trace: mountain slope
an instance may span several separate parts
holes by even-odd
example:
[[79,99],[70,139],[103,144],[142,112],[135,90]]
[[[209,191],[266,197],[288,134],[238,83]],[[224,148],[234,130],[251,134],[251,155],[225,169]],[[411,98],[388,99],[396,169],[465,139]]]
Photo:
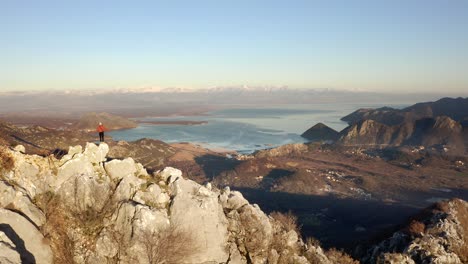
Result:
[[434,102],[418,103],[403,109],[396,109],[388,107],[373,109],[359,109],[352,113],[340,119],[347,122],[351,125],[363,120],[374,120],[387,125],[397,125],[409,121],[413,121],[424,118],[435,118],[439,116],[446,116],[456,121],[466,120],[468,117],[468,98],[443,98]]
[[73,124],[72,128],[82,130],[95,131],[97,127],[100,122],[107,128],[111,130],[126,129],[133,128],[137,127],[137,123],[129,119],[103,112],[104,113],[99,113],[91,112],[93,113],[88,113],[84,115],[74,124]]
[[340,132],[339,142],[346,145],[367,145],[402,146],[406,145],[431,147],[432,146],[446,146],[451,149],[453,153],[458,153],[463,154],[468,146],[465,145],[466,139],[466,134],[460,123],[455,121],[448,117],[444,116],[440,116],[433,118],[425,118],[412,121],[406,121],[398,125],[389,126],[370,119],[362,120],[346,128]]
[[309,140],[314,141],[334,141],[339,138],[338,137],[338,132],[322,123],[317,123],[317,124],[310,128],[301,135],[303,137]]

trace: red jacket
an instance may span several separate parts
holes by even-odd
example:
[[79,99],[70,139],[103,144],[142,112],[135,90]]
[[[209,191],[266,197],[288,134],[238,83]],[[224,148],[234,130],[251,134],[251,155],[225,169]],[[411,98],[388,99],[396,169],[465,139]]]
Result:
[[97,128],[97,132],[102,132],[107,131],[107,127],[106,129],[103,125],[99,125]]

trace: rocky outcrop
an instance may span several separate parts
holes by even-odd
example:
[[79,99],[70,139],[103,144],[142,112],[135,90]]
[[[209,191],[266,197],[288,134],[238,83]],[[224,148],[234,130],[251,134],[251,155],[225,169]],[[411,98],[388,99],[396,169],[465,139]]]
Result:
[[114,115],[107,113],[99,113],[91,112],[93,113],[88,113],[82,116],[72,127],[75,129],[91,131],[95,131],[99,123],[103,123],[105,127],[111,130],[126,129],[133,128],[137,127],[137,123],[135,121],[119,116]]
[[322,123],[318,123],[304,132],[301,136],[311,141],[334,141],[338,139],[339,138],[339,134],[338,132]]
[[356,145],[380,145],[384,144],[387,145],[393,143],[393,135],[398,128],[385,125],[377,122],[373,120],[363,120],[347,128],[341,132],[340,142],[345,144]]
[[0,235],[0,260],[4,263],[17,263],[21,261],[34,259],[38,263],[58,263],[102,263],[113,261],[120,263],[308,263],[314,259],[328,260],[320,247],[305,244],[295,230],[288,230],[284,224],[268,216],[256,205],[249,204],[241,193],[227,188],[219,190],[208,184],[203,186],[184,178],[180,170],[169,167],[151,174],[140,164],[135,162],[132,158],[107,160],[109,146],[104,143],[99,145],[87,144],[84,149],[80,146],[70,147],[67,154],[60,159],[24,154],[20,151],[6,149],[4,155],[10,155],[15,163],[12,169],[1,169],[0,191],[6,195],[1,195],[0,206],[8,209],[0,209]]
[[413,220],[406,228],[393,234],[393,236],[383,241],[369,250],[367,257],[363,259],[365,263],[371,263],[468,263],[468,252],[466,244],[468,237],[468,202],[458,199],[454,199],[449,201],[439,203],[422,213],[418,218]]

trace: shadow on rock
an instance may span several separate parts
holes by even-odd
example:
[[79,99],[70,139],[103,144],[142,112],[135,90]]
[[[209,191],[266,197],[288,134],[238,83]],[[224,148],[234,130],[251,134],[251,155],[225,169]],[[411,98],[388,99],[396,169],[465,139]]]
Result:
[[6,224],[0,224],[0,231],[2,231],[12,242],[15,246],[16,251],[20,254],[21,262],[22,263],[32,264],[36,263],[35,257],[26,249],[24,242],[13,229],[10,225]]

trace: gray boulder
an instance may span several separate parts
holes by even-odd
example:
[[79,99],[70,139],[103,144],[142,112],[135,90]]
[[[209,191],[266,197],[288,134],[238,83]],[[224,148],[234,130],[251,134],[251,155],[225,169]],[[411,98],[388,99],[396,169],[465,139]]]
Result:
[[108,175],[114,180],[119,180],[126,176],[133,175],[135,175],[137,171],[137,167],[134,160],[131,158],[126,158],[128,159],[120,160],[113,160],[109,162],[105,163],[104,167]]
[[96,164],[102,162],[104,162],[109,151],[109,146],[105,143],[100,143],[98,146],[93,143],[87,143],[86,146],[84,153],[83,151],[84,156],[86,156],[91,163]]
[[110,197],[111,193],[111,186],[108,177],[97,177],[92,174],[76,174],[67,180],[67,181],[63,183],[57,191],[57,193],[61,198],[65,206],[75,212],[83,212],[90,210],[97,212],[101,211]]
[[[36,227],[19,214],[0,208],[0,230],[4,235],[8,237],[10,244],[14,244],[15,251],[19,253],[22,263],[27,263],[48,264],[52,263],[53,259],[52,251],[42,235],[36,228]],[[9,258],[14,261],[15,257],[10,250],[6,250],[7,255],[2,255],[1,257],[10,256]]]
[[0,180],[0,207],[9,207],[22,213],[30,219],[34,224],[38,226],[42,226],[45,222],[45,217],[41,210],[38,209],[31,201],[28,196],[21,192],[16,190],[11,186]]
[[16,251],[16,247],[15,245],[8,237],[4,232],[0,231],[0,263],[5,264],[21,264],[21,259],[20,255],[18,251]]
[[[228,234],[227,229],[228,223],[223,211],[222,207],[218,202],[218,198],[216,194],[211,191],[208,196],[205,191],[199,192],[200,188],[205,188],[190,180],[186,180],[181,177],[178,180],[172,183],[172,187],[177,190],[176,194],[172,201],[170,208],[170,215],[171,221],[183,229],[190,230],[197,243],[200,247],[197,253],[187,260],[187,263],[219,263],[226,262],[229,257],[226,247],[228,240]],[[174,177],[173,173],[170,178]]]

